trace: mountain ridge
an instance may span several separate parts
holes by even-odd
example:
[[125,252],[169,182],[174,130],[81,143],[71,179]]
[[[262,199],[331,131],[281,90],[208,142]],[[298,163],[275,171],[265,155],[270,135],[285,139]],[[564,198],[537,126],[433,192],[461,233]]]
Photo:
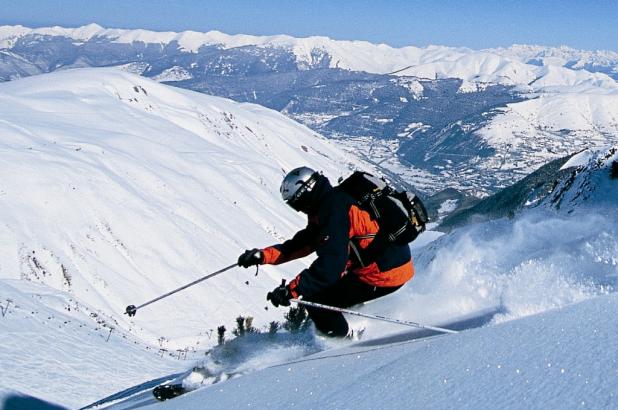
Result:
[[[551,55],[561,53],[571,57],[561,65],[547,58],[538,60],[544,65],[545,60],[551,66],[574,68],[589,68],[593,73],[595,65],[599,67],[600,76],[593,77],[598,81],[603,81],[605,73],[618,79],[618,52],[608,51],[591,51],[551,47],[530,54],[530,50],[538,50],[536,46],[501,48],[476,50],[464,47],[452,47],[431,45],[423,48],[414,46],[394,47],[388,45],[356,40],[335,40],[322,36],[314,36],[299,38],[287,35],[257,36],[243,34],[229,35],[215,30],[207,32],[186,31],[180,32],[162,32],[139,29],[107,29],[94,23],[77,28],[51,27],[30,28],[22,26],[0,26],[0,48],[11,48],[19,38],[30,35],[53,36],[64,36],[82,41],[105,38],[118,43],[142,42],[148,44],[167,44],[176,43],[181,51],[196,53],[203,46],[219,46],[226,49],[248,46],[269,47],[291,49],[297,58],[301,68],[312,67],[324,57],[324,53],[331,56],[328,67],[382,74],[394,73],[409,74],[409,65],[421,67],[411,72],[415,75],[428,78],[443,77],[456,77],[461,72],[456,66],[448,68],[431,65],[441,61],[448,61],[455,65],[459,65],[469,57],[478,54],[482,61],[483,55],[493,55],[501,58],[500,64],[517,64],[510,73],[523,70],[529,61],[541,58],[543,54]],[[492,81],[499,84],[504,74],[486,75],[481,78],[474,78],[475,73],[465,76],[468,81]],[[530,77],[534,71],[529,67]],[[511,61],[512,57],[519,61]],[[375,60],[381,60],[377,65]]]
[[[545,46],[538,44],[514,44],[510,46],[478,49],[462,46],[456,47],[433,44],[423,47],[409,45],[397,47],[384,43],[377,43],[366,40],[341,40],[319,35],[297,37],[285,34],[267,35],[229,34],[216,30],[211,30],[204,32],[192,30],[178,31],[163,31],[139,29],[106,28],[96,23],[91,23],[86,25],[77,27],[53,26],[29,27],[21,25],[0,25],[0,45],[5,45],[1,41],[6,41],[12,37],[30,34],[55,35],[66,35],[77,39],[86,40],[96,36],[105,36],[110,37],[117,36],[119,40],[132,41],[154,40],[160,42],[170,42],[183,35],[200,35],[203,39],[203,44],[226,44],[234,47],[233,39],[238,39],[238,45],[246,45],[281,41],[287,41],[291,43],[297,40],[301,41],[312,40],[326,42],[353,43],[373,45],[379,48],[404,49],[408,48],[417,49],[445,49],[467,51],[492,51],[509,52],[520,55],[525,54],[527,59],[543,56],[576,56],[580,54],[595,55],[609,59],[618,59],[618,51],[603,49],[594,50],[578,49],[566,45],[558,46]],[[133,34],[131,38],[122,35]]]

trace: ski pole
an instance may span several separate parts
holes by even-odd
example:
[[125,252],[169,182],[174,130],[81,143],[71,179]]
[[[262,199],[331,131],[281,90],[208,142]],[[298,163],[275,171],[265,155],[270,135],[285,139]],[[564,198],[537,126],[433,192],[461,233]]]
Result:
[[405,321],[397,319],[393,319],[378,315],[367,314],[356,311],[331,306],[303,300],[299,299],[290,299],[290,301],[301,305],[348,314],[392,323],[414,327],[431,330],[443,333],[458,333],[457,331],[445,328],[431,326],[409,321]]
[[229,270],[239,265],[235,263],[205,276],[201,278],[169,292],[156,298],[142,304],[138,306],[132,305],[127,306],[125,313],[131,317],[135,315],[138,309],[140,309],[157,301],[167,297],[171,295],[194,285]]

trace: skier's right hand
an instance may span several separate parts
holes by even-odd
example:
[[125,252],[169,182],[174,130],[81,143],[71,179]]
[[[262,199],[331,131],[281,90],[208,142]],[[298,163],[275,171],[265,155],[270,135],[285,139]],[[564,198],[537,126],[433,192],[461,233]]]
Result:
[[290,300],[293,296],[288,285],[285,284],[285,278],[282,282],[281,285],[276,288],[272,291],[267,294],[267,300],[271,301],[271,302],[275,307],[284,306],[290,306]]
[[254,265],[260,265],[263,261],[263,252],[259,249],[250,249],[252,250],[247,250],[242,254],[238,258],[238,265],[247,268]]

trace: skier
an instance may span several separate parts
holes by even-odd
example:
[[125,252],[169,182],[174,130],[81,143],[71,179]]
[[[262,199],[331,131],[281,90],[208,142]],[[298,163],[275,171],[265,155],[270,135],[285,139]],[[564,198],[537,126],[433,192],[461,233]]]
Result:
[[[281,264],[316,252],[317,257],[310,267],[299,273],[289,284],[280,286],[268,293],[267,298],[275,306],[290,306],[290,299],[300,297],[304,300],[337,307],[345,308],[392,293],[412,278],[414,271],[409,247],[405,245],[389,245],[381,249],[378,255],[363,255],[363,251],[372,241],[379,228],[377,222],[371,219],[368,212],[361,210],[351,196],[338,187],[333,187],[325,176],[307,167],[299,167],[288,173],[283,180],[280,189],[283,200],[296,211],[305,213],[308,217],[307,226],[285,242],[262,249],[247,250],[238,257],[238,266],[246,267],[263,264]],[[340,337],[351,336],[349,326],[342,313],[307,307],[307,311],[317,330],[329,336]]]

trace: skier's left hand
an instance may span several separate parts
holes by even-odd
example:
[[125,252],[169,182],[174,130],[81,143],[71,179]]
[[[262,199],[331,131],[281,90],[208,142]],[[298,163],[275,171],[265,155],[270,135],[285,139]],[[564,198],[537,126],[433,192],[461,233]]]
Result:
[[262,250],[255,248],[250,250],[247,250],[242,254],[238,257],[238,263],[237,261],[238,266],[243,266],[241,267],[247,268],[254,265],[259,265],[263,263],[264,256]]
[[280,286],[277,287],[272,291],[267,294],[267,300],[270,300],[272,304],[276,307],[283,306],[290,306],[290,299],[293,297],[287,284],[286,286],[284,281]]

